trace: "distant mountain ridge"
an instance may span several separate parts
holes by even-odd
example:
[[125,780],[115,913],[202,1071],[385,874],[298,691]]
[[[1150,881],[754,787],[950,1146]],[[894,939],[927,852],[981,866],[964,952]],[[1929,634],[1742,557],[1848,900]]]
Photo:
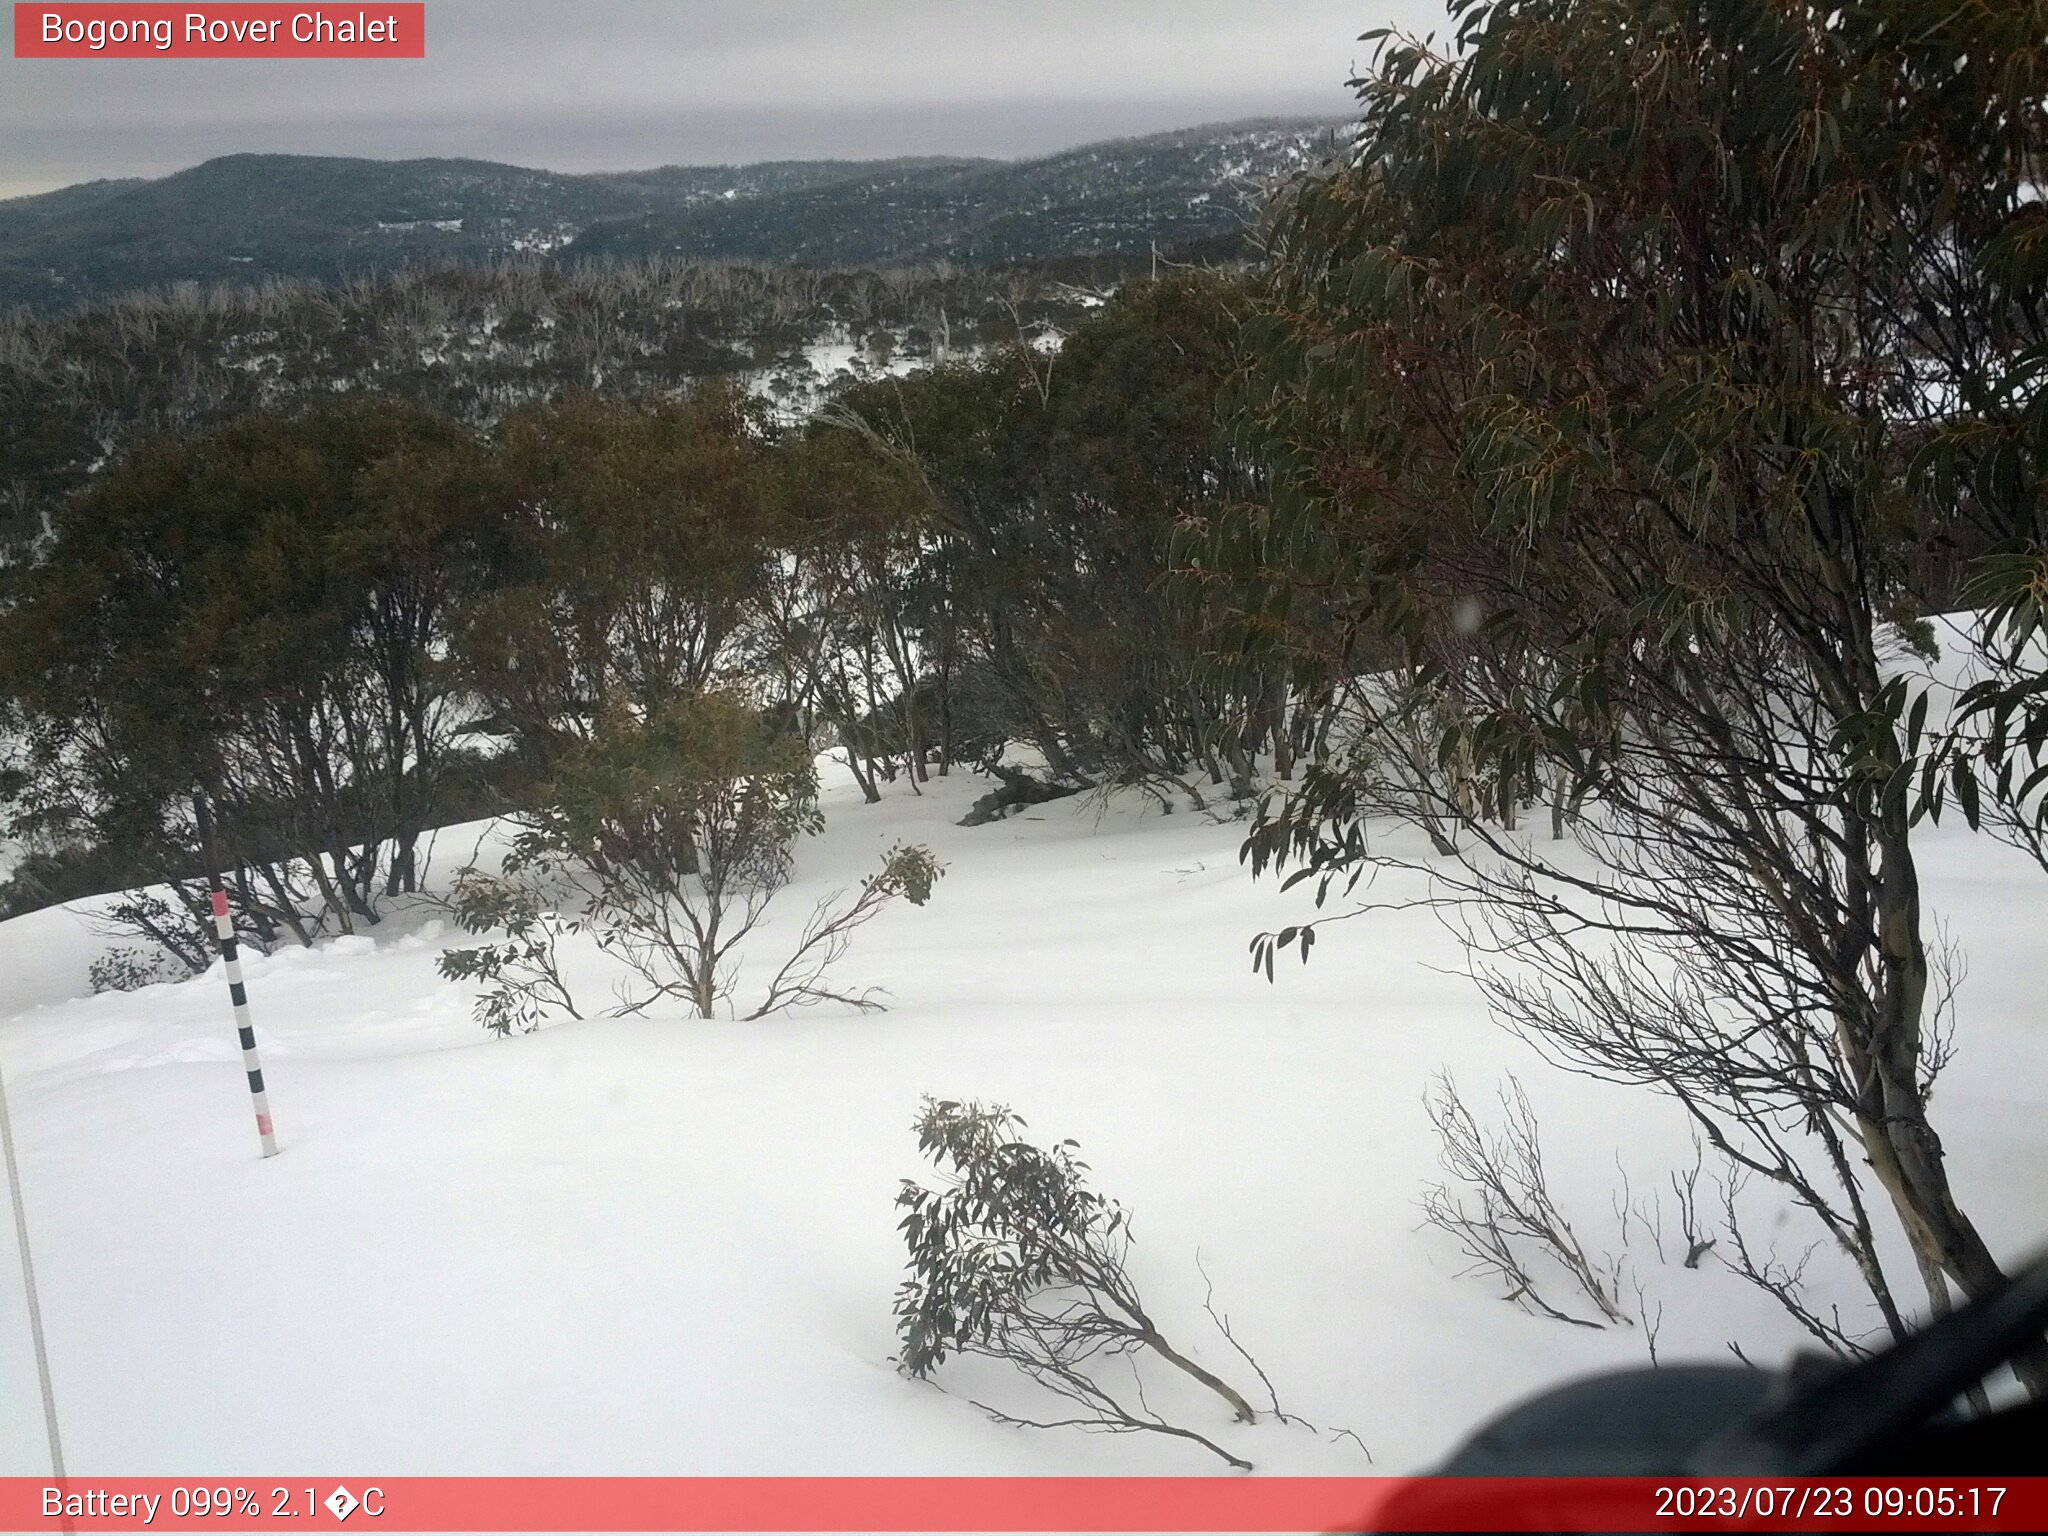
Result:
[[1320,161],[1336,144],[1337,125],[1314,120],[1255,120],[1105,142],[1023,161],[930,157],[874,161],[792,161],[572,175],[466,159],[379,160],[252,154],[226,156],[160,179],[92,182],[0,203],[0,303],[49,308],[181,281],[251,283],[278,276],[330,281],[403,268],[524,253],[570,259],[666,256],[882,267],[946,260],[970,264],[1234,248],[1274,182]]

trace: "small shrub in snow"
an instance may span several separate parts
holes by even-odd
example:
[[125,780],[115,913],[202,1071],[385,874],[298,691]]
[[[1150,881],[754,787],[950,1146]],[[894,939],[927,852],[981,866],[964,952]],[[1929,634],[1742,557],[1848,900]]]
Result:
[[552,1011],[581,1019],[558,963],[558,940],[581,931],[581,921],[562,917],[515,858],[504,876],[489,876],[471,867],[461,872],[451,898],[455,922],[473,936],[503,931],[503,941],[443,952],[437,963],[444,979],[487,984],[473,1008],[479,1023],[500,1036],[536,1030]]
[[[1425,1097],[1425,1108],[1439,1136],[1441,1164],[1456,1186],[1441,1184],[1426,1189],[1422,1203],[1425,1222],[1455,1237],[1472,1264],[1464,1273],[1492,1276],[1508,1288],[1503,1298],[1534,1314],[1592,1329],[1629,1321],[1619,1302],[1619,1261],[1592,1259],[1557,1205],[1548,1186],[1537,1121],[1521,1083],[1510,1075],[1499,1094],[1504,1120],[1497,1134],[1485,1131],[1461,1099],[1451,1078],[1440,1074]],[[1600,1313],[1600,1321],[1578,1316],[1550,1302],[1540,1290],[1536,1268],[1549,1263]]]
[[855,993],[837,990],[826,981],[829,971],[850,945],[853,933],[871,919],[889,901],[899,896],[916,906],[924,906],[944,868],[926,847],[900,844],[891,848],[879,873],[863,880],[859,894],[849,903],[840,906],[841,893],[830,894],[818,903],[802,934],[797,947],[771,983],[763,1000],[748,1017],[756,1019],[778,1012],[829,1001],[845,1003],[866,1012],[881,1007],[872,988]]
[[[609,717],[589,745],[565,755],[549,788],[555,801],[532,838],[537,846],[591,873],[596,893],[591,909],[600,945],[639,979],[638,989],[621,997],[622,1014],[676,1001],[698,1017],[711,1018],[732,996],[743,947],[791,876],[795,840],[823,827],[809,745],[729,696],[711,693],[665,705],[645,719]],[[822,902],[751,1018],[821,1000],[877,1008],[871,994],[834,991],[823,978],[857,929],[898,893],[922,905],[940,868],[923,848],[898,848],[847,908]]]
[[[479,1020],[500,1034],[534,1028],[552,1011],[578,1016],[556,962],[557,941],[581,933],[627,972],[613,1013],[625,1016],[678,1005],[704,1019],[730,1006],[743,949],[790,877],[795,839],[821,827],[809,747],[734,699],[710,693],[667,704],[644,720],[619,711],[606,717],[590,741],[563,751],[545,788],[549,802],[518,837],[503,880],[467,873],[456,891],[456,919],[469,933],[505,932],[504,942],[449,952],[440,963],[444,977],[491,984],[477,1005]],[[820,901],[748,1019],[823,1002],[878,1009],[875,990],[846,990],[828,978],[856,932],[894,898],[923,906],[944,868],[923,847],[898,845],[849,901],[838,891]],[[572,887],[582,915],[564,919],[540,898],[532,879]]]
[[1071,1140],[1044,1149],[1021,1138],[1025,1123],[1005,1107],[926,1099],[915,1126],[920,1148],[950,1177],[947,1188],[934,1189],[906,1180],[896,1198],[910,1254],[910,1276],[899,1289],[895,1308],[904,1372],[924,1379],[951,1354],[978,1355],[1008,1363],[1073,1407],[1077,1416],[1038,1421],[975,1404],[999,1422],[1037,1427],[1074,1427],[1108,1433],[1155,1432],[1194,1441],[1241,1470],[1251,1465],[1200,1433],[1171,1424],[1153,1412],[1137,1387],[1134,1404],[1114,1395],[1099,1378],[1104,1366],[1150,1353],[1220,1397],[1241,1423],[1257,1417],[1240,1393],[1171,1346],[1144,1307],[1126,1265],[1131,1240],[1129,1213],[1088,1186]]
[[88,977],[93,993],[128,992],[159,983],[182,979],[193,973],[167,953],[124,946],[110,951],[91,962],[88,968]]

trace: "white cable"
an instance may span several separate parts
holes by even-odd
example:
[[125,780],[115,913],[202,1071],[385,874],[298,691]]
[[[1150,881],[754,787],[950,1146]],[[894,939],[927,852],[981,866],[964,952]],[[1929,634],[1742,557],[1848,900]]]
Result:
[[60,1484],[66,1480],[55,1401],[32,1258],[19,1171],[6,1094],[4,1071],[0,1071],[0,1152],[3,1152],[27,1305],[27,1315],[39,1378],[53,1474]]

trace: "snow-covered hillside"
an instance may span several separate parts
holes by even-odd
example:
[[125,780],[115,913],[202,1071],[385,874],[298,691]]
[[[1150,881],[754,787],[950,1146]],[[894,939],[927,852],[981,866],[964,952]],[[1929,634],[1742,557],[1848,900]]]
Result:
[[[1221,1465],[1181,1441],[996,1427],[968,1399],[1031,1407],[1027,1389],[978,1364],[948,1363],[934,1388],[896,1374],[890,1304],[904,1261],[891,1197],[921,1167],[908,1127],[923,1092],[1008,1101],[1046,1138],[1075,1137],[1100,1186],[1136,1212],[1135,1278],[1174,1342],[1227,1375],[1248,1375],[1205,1319],[1197,1252],[1234,1327],[1305,1427],[1233,1427],[1214,1403],[1176,1405],[1263,1471],[1384,1472],[1422,1467],[1493,1408],[1569,1373],[1647,1360],[1642,1328],[1583,1329],[1522,1315],[1462,1268],[1450,1241],[1418,1225],[1417,1196],[1438,1173],[1421,1094],[1445,1065],[1479,1105],[1503,1070],[1521,1074],[1541,1115],[1562,1201],[1589,1247],[1620,1252],[1611,1208],[1618,1156],[1640,1194],[1690,1155],[1682,1125],[1645,1097],[1548,1072],[1487,1024],[1445,934],[1420,913],[1342,925],[1272,986],[1249,970],[1246,941],[1307,908],[1239,867],[1240,827],[1126,802],[1065,801],[976,830],[953,825],[984,784],[962,775],[867,806],[840,784],[777,909],[782,934],[828,889],[853,883],[896,840],[925,841],[950,867],[928,908],[894,907],[862,935],[840,974],[891,990],[892,1011],[865,1017],[819,1012],[749,1024],[609,1019],[490,1039],[433,960],[454,935],[425,908],[390,918],[371,936],[252,961],[249,984],[284,1153],[260,1161],[222,978],[89,998],[85,965],[103,944],[74,909],[49,910],[0,926],[0,1050],[12,1096],[72,1473],[230,1475],[254,1468],[425,1473],[1217,1472]],[[1987,841],[1946,826],[1929,841],[1930,897],[1970,956],[1957,1059],[1938,1100],[1960,1192],[2003,1255],[2024,1254],[2048,1235],[2048,1035],[2039,1008],[2043,883]],[[1691,1272],[1636,1243],[1629,1271],[1662,1314],[1661,1357],[1782,1359],[1799,1340],[1783,1314],[1711,1263]],[[41,1430],[11,1243],[0,1255],[0,1473],[41,1471]],[[435,870],[445,880],[475,833],[442,835]],[[1811,1237],[1789,1212],[1777,1234],[1795,1255]]]

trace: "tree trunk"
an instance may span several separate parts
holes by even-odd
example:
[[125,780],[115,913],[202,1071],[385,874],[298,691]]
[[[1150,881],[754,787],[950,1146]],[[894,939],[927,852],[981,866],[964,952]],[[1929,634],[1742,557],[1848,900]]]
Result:
[[1256,1422],[1256,1414],[1243,1397],[1222,1380],[1177,1352],[1157,1332],[1150,1332],[1145,1341],[1163,1358],[1214,1392],[1231,1405],[1239,1421],[1247,1424]]
[[[1923,933],[1917,863],[1909,843],[1903,810],[1866,829],[1877,854],[1872,909],[1879,973],[1866,1040],[1854,1039],[1854,1019],[1843,1047],[1861,1090],[1857,1124],[1873,1172],[1891,1198],[1923,1270],[1939,1267],[1973,1301],[2000,1290],[2008,1277],[1954,1196],[1941,1143],[1929,1120],[1922,1076],[1925,1015],[1930,968]],[[2015,1372],[2033,1397],[2048,1398],[2048,1346],[2039,1343],[2015,1362]]]
[[864,769],[862,755],[849,744],[846,748],[846,760],[851,771],[863,793],[865,804],[878,804],[881,798],[872,773]]

